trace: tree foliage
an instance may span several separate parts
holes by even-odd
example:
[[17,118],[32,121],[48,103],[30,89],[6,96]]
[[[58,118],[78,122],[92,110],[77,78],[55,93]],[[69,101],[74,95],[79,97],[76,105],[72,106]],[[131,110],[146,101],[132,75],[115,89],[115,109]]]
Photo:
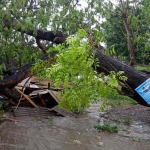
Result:
[[[149,37],[147,33],[149,29],[148,18],[147,11],[145,8],[147,4],[147,2],[146,1],[142,2],[136,1],[134,3],[130,1],[126,0],[125,1],[119,0],[119,4],[115,4],[110,2],[106,10],[110,7],[109,5],[113,6],[110,12],[107,12],[106,16],[105,14],[106,19],[102,24],[104,31],[105,36],[108,49],[113,45],[115,46],[115,51],[114,55],[118,57],[118,56],[122,57],[122,56],[126,58],[127,60],[130,56],[130,52],[128,51],[127,34],[123,20],[123,11],[126,10],[127,24],[128,24],[130,29],[128,32],[130,32],[131,39],[130,39],[134,50],[135,56],[136,61],[140,63],[149,63],[149,52],[148,47],[149,43],[148,41]],[[126,7],[124,6],[126,3]]]
[[[101,65],[98,62],[94,60],[95,52],[84,29],[80,29],[77,33],[73,35],[68,37],[66,41],[67,47],[64,45],[59,45],[49,50],[50,51],[58,51],[58,54],[56,56],[56,63],[51,66],[47,68],[43,65],[37,64],[33,67],[33,71],[37,71],[37,66],[43,71],[38,74],[42,77],[48,78],[52,80],[52,86],[59,87],[63,85],[64,90],[60,94],[62,97],[60,102],[60,106],[65,108],[69,110],[80,111],[89,106],[90,102],[98,102],[102,97],[104,98],[117,97],[117,89],[119,92],[120,88],[117,79],[124,81],[126,80],[126,77],[122,75],[123,72],[116,73],[112,71],[108,76],[104,75],[103,73],[99,74],[94,69],[97,65]],[[103,101],[103,106],[108,105],[106,101]]]
[[[63,83],[64,89],[61,94],[62,98],[60,105],[68,109],[81,110],[88,106],[91,101],[96,102],[100,97],[111,96],[116,93],[114,89],[119,90],[118,80],[122,81],[126,80],[122,72],[110,72],[108,76],[104,76],[104,74],[98,74],[95,69],[99,64],[95,58],[95,52],[94,50],[100,46],[101,42],[106,42],[106,45],[111,46],[118,46],[116,50],[116,55],[126,55],[127,42],[122,38],[121,33],[126,31],[124,28],[121,32],[119,29],[123,22],[117,17],[113,17],[111,13],[118,13],[118,9],[119,5],[114,6],[112,3],[101,0],[93,0],[85,1],[86,7],[81,6],[81,0],[23,0],[1,0],[0,3],[0,58],[2,62],[0,62],[0,76],[3,86],[7,75],[11,74],[15,76],[18,72],[23,72],[22,68],[26,68],[26,63],[30,66],[36,61],[33,71],[40,76],[50,78],[54,86],[59,86]],[[147,15],[146,19],[143,21],[149,24],[149,15],[148,17],[149,8],[146,4],[150,3],[146,0],[144,4],[139,4],[140,8],[138,14],[130,15],[130,12],[126,17],[126,21],[131,21],[129,25],[133,32],[132,36],[130,38],[132,44],[143,42],[138,48],[145,46],[145,50],[149,50],[149,40],[148,42],[149,34],[147,28],[141,20],[142,16]],[[56,56],[54,61],[52,60],[43,61],[39,60],[44,53],[53,52],[55,51],[58,53]],[[106,22],[101,26],[101,18],[105,16]],[[142,27],[142,34],[139,34],[134,37],[136,29],[141,32]],[[102,38],[104,34],[106,41]],[[14,72],[9,72],[10,70],[14,70]],[[116,18],[116,22],[112,20]],[[67,35],[71,35],[66,39]],[[21,71],[18,67],[22,67]],[[118,24],[119,27],[115,28]]]

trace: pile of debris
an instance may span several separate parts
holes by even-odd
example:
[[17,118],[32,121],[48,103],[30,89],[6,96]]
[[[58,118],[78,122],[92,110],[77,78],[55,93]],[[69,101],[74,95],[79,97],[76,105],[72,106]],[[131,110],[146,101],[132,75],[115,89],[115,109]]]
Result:
[[[18,118],[30,116],[28,117],[36,117],[40,118],[47,117],[53,114],[62,116],[66,116],[75,117],[75,114],[71,112],[69,112],[64,109],[59,108],[58,105],[58,104],[61,99],[61,97],[57,95],[64,89],[62,88],[54,88],[50,87],[50,80],[45,80],[41,81],[40,79],[36,77],[33,77],[29,78],[29,77],[25,79],[16,86],[14,88],[14,94],[16,98],[16,100],[12,100],[8,99],[9,100],[4,100],[3,104],[6,109],[6,107],[13,112],[13,117]],[[1,95],[1,99],[3,102],[3,98]]]

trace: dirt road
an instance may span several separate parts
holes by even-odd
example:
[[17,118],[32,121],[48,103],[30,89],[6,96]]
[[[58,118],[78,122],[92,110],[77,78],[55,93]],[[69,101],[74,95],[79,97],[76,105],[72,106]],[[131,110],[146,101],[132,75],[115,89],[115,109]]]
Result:
[[137,125],[137,121],[132,119],[133,123],[129,126],[123,126],[131,130],[124,130],[120,129],[119,133],[99,132],[93,128],[94,125],[104,122],[107,115],[110,121],[111,114],[104,115],[106,116],[100,118],[98,110],[98,105],[92,105],[84,114],[80,115],[76,118],[62,117],[55,116],[48,119],[42,119],[36,120],[32,118],[28,118],[29,122],[17,122],[7,121],[3,122],[0,126],[0,150],[78,150],[76,149],[83,150],[150,150],[150,123],[148,126],[144,121],[141,129],[137,127],[141,127]]

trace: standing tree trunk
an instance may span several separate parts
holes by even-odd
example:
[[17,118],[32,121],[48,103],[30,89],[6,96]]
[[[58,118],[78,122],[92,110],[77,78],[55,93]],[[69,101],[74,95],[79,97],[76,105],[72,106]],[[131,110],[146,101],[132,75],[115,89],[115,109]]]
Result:
[[135,43],[132,43],[133,34],[132,36],[131,32],[131,28],[130,26],[132,22],[132,18],[133,18],[135,12],[134,7],[130,16],[130,18],[128,18],[129,14],[128,16],[129,6],[129,0],[126,0],[126,2],[124,2],[121,0],[120,1],[121,8],[120,10],[122,14],[121,16],[122,16],[123,21],[126,32],[127,45],[130,58],[130,62],[129,64],[130,66],[134,66],[135,64],[135,46],[134,48]]
[[134,43],[133,45],[131,41],[132,35],[131,34],[130,23],[128,22],[126,14],[122,14],[122,16],[124,24],[126,31],[127,35],[126,33],[127,42],[128,52],[129,50],[130,61],[129,65],[132,66],[136,65],[135,64],[135,54]]

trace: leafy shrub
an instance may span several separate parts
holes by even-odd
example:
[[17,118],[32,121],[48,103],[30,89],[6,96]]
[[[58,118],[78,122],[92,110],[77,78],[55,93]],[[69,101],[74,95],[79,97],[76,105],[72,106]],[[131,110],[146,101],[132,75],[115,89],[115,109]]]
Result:
[[116,126],[112,126],[107,123],[103,124],[105,125],[96,125],[93,127],[99,131],[103,131],[114,132],[118,132],[118,127]]

